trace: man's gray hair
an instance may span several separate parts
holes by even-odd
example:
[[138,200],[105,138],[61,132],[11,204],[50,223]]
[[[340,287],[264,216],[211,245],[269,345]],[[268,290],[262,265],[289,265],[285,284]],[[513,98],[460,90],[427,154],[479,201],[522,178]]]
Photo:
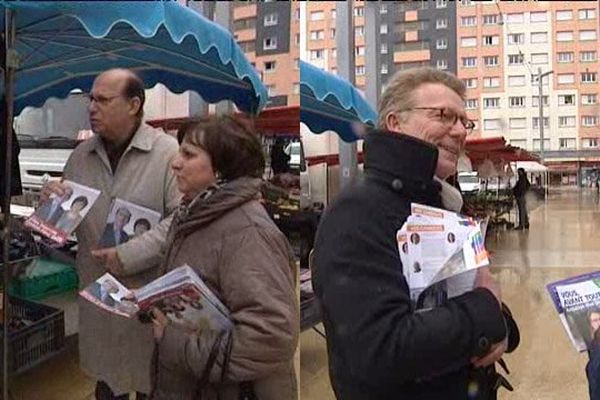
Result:
[[464,99],[466,89],[464,83],[454,75],[446,72],[429,67],[423,67],[399,71],[394,74],[388,82],[387,86],[379,102],[378,111],[379,128],[386,129],[386,118],[389,113],[411,108],[415,106],[413,94],[421,85],[429,83],[439,83],[446,86],[455,92]]

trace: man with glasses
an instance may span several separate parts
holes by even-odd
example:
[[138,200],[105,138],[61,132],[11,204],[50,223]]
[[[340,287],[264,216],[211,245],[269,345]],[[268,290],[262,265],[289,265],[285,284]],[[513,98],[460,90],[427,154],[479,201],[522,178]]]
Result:
[[[100,196],[76,231],[78,242],[77,264],[81,287],[86,287],[109,270],[128,288],[140,287],[156,277],[162,246],[171,219],[166,218],[152,230],[115,248],[98,250],[112,201],[117,197],[159,212],[166,217],[178,204],[180,196],[169,164],[179,149],[175,139],[143,123],[144,83],[134,72],[124,69],[113,69],[100,74],[95,80],[90,94],[88,107],[91,127],[95,135],[78,146],[70,156],[63,174],[64,178],[100,190]],[[129,399],[129,392],[138,392],[138,399],[150,393],[151,359],[154,346],[152,327],[108,313],[86,301],[79,301],[79,331],[80,363],[83,370],[98,381],[96,388],[96,399]],[[42,200],[49,198],[51,192],[61,196],[67,188],[61,182],[50,182],[42,190]]]
[[456,173],[458,158],[464,150],[466,136],[473,128],[474,123],[467,118],[463,103],[465,87],[455,76],[429,67],[398,72],[389,82],[379,104],[379,130],[367,133],[364,139],[364,177],[342,192],[323,217],[315,243],[313,281],[316,294],[323,308],[323,320],[327,335],[331,381],[338,400],[359,400],[434,399],[455,400],[495,398],[497,380],[482,382],[474,371],[493,365],[507,349],[516,347],[516,335],[508,339],[508,325],[503,313],[499,287],[487,268],[477,271],[474,290],[448,300],[444,282],[426,290],[416,304],[411,302],[409,288],[402,272],[402,265],[397,247],[396,234],[411,213],[410,206],[413,201],[458,212],[462,206],[461,193],[444,181]]

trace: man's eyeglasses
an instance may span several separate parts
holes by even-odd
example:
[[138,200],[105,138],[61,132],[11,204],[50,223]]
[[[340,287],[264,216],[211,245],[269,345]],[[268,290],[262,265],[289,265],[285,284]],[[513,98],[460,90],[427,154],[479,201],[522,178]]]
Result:
[[441,122],[445,125],[449,127],[453,126],[460,120],[467,133],[470,134],[475,126],[475,122],[463,116],[460,116],[454,112],[447,108],[437,107],[414,107],[402,110],[400,111],[423,110],[431,110],[438,111],[438,117]]
[[121,94],[108,97],[98,96],[94,96],[94,95],[90,93],[83,94],[90,105],[93,101],[103,106],[107,105],[108,104],[113,100],[117,98],[122,96]]

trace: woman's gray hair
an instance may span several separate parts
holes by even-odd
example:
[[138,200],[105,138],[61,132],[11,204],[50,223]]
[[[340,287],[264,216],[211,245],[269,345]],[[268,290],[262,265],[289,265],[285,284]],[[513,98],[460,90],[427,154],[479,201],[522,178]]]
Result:
[[386,126],[386,118],[389,113],[411,108],[415,106],[414,101],[413,94],[421,85],[429,83],[439,83],[446,86],[455,92],[464,99],[466,89],[464,83],[454,75],[446,72],[429,67],[423,67],[399,71],[394,74],[388,82],[385,90],[382,95],[378,105],[379,127],[385,130]]

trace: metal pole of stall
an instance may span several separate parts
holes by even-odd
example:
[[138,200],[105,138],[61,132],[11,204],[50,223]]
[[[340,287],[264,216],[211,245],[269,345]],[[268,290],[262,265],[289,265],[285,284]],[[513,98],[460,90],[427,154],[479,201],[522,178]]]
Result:
[[4,192],[2,196],[2,211],[4,215],[4,223],[2,235],[3,249],[3,257],[2,261],[3,271],[3,299],[2,328],[3,340],[2,347],[3,351],[2,370],[2,400],[9,400],[9,340],[8,336],[9,330],[10,313],[8,287],[10,278],[9,257],[10,231],[11,174],[12,170],[12,136],[14,74],[17,61],[14,47],[15,39],[15,15],[13,11],[5,8],[4,16],[5,20],[3,68],[4,74],[4,103],[5,112],[3,124],[4,140],[6,155],[5,163]]

